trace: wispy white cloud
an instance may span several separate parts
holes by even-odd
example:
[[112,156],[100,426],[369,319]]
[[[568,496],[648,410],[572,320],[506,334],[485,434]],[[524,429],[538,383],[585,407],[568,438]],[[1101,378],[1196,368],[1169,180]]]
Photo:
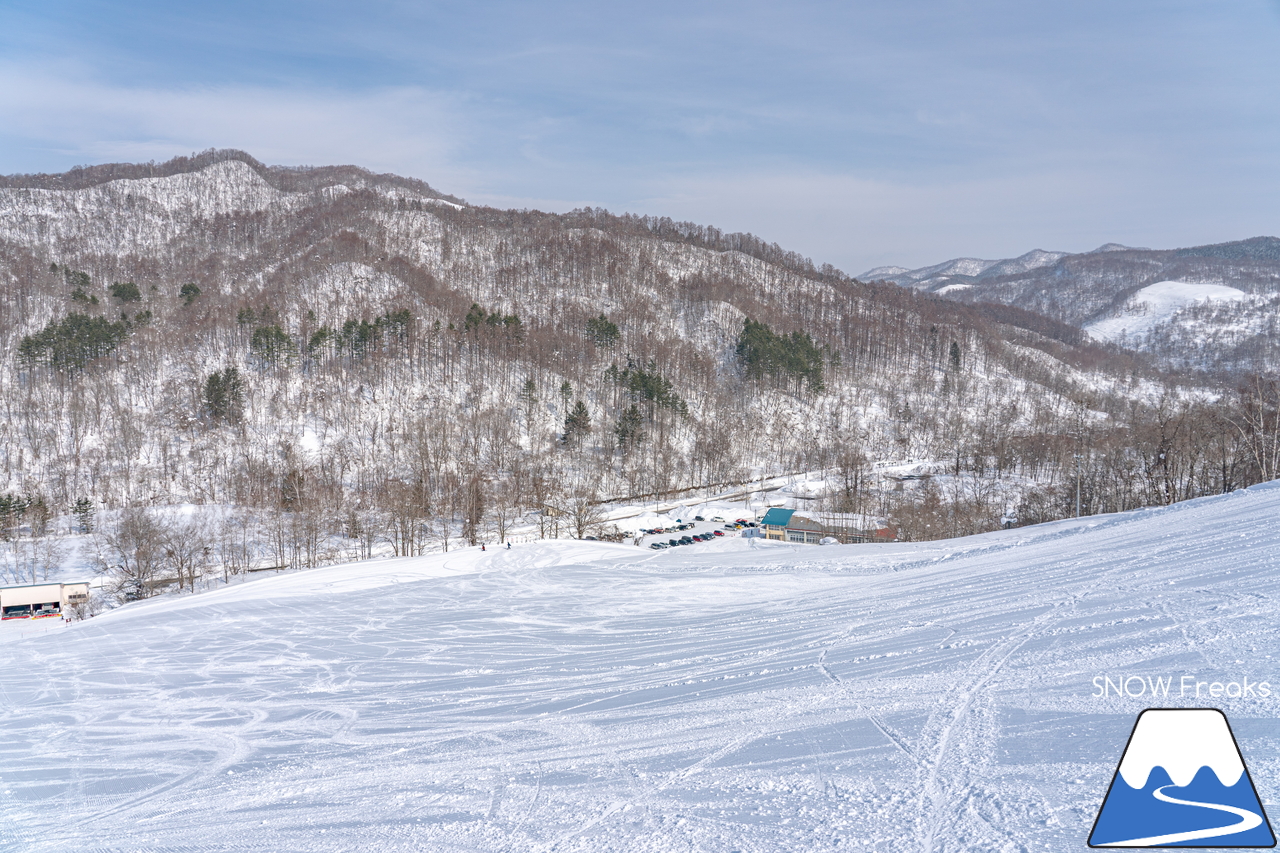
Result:
[[11,0],[0,12],[0,172],[64,169],[77,163],[158,159],[215,146],[242,148],[268,163],[348,163],[410,175],[475,202],[556,210],[588,205],[673,216],[754,233],[853,272],[886,263],[918,265],[957,255],[1009,255],[1033,248],[1086,249],[1110,241],[1170,247],[1280,231],[1274,200],[1280,189],[1280,105],[1271,92],[1280,67],[1275,0],[1041,4],[1010,0],[891,4],[857,0],[799,0],[791,5],[715,0],[694,4],[672,0],[607,7],[576,0],[484,3],[230,1],[194,7],[143,0],[117,9],[93,0]]
[[474,131],[458,99],[416,87],[394,87],[358,92],[237,86],[163,87],[129,87],[87,78],[76,69],[35,69],[0,63],[0,115],[6,117],[0,138],[6,146],[43,145],[60,158],[85,162],[165,160],[177,154],[213,147],[241,148],[264,162],[287,164],[353,163],[377,170],[406,172],[440,185],[468,183],[467,169],[458,163],[457,154]]

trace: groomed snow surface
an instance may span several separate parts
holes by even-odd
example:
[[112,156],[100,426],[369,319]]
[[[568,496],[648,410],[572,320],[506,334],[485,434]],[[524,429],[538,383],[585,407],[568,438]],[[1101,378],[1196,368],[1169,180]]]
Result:
[[[664,552],[600,543],[532,543],[505,550],[368,562],[269,578],[216,592],[127,606],[82,623],[22,636],[7,623],[0,645],[0,846],[4,851],[788,851],[1081,851],[1138,713],[1146,707],[1222,707],[1266,806],[1277,794],[1277,698],[1178,697],[1178,680],[1280,682],[1273,654],[1280,655],[1280,483],[1170,507],[933,543],[815,547],[743,539]],[[1098,676],[1173,676],[1169,697],[1095,695]]]

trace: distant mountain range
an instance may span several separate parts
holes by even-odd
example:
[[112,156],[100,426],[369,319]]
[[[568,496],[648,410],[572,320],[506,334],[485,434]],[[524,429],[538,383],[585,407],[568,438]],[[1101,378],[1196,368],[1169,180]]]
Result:
[[[1060,259],[1070,256],[1070,253],[1035,249],[1016,258],[996,260],[987,260],[969,257],[953,259],[937,264],[913,270],[894,266],[877,267],[862,274],[859,278],[866,281],[882,280],[932,291],[960,284],[971,284],[974,279],[984,280],[1007,275],[1016,275],[1056,263]],[[1086,254],[1121,251],[1150,251],[1143,249],[1135,249],[1115,243],[1108,243]]]
[[[1089,252],[1075,254],[1037,249],[1015,258],[995,260],[960,258],[913,270],[897,267],[877,267],[858,276],[863,281],[884,281],[968,303],[1001,303],[1032,311],[1091,332],[1095,337],[1149,352],[1171,366],[1204,368],[1231,372],[1270,369],[1280,363],[1274,318],[1280,301],[1280,238],[1263,236],[1240,241],[1168,250],[1137,248],[1110,243]],[[1168,301],[1169,283],[1188,285],[1215,285],[1198,298],[1194,287],[1178,288],[1182,301]],[[1223,286],[1240,292],[1240,298],[1221,299]],[[1159,284],[1158,292],[1146,292]]]

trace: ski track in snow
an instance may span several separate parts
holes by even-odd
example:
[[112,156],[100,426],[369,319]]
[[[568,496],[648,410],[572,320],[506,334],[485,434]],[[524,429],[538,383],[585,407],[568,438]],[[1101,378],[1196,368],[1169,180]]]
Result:
[[[7,622],[0,635],[0,851],[661,851],[1081,851],[1137,713],[1147,706],[1204,706],[1205,698],[1094,698],[1094,675],[1194,675],[1200,680],[1280,680],[1276,670],[1279,485],[1169,507],[1024,528],[953,541],[869,546],[796,546],[742,539],[661,553],[605,543],[538,542],[511,549],[370,562],[283,575],[206,594],[132,605],[74,626],[23,636]],[[1235,727],[1265,806],[1276,789],[1275,699],[1219,701]]]

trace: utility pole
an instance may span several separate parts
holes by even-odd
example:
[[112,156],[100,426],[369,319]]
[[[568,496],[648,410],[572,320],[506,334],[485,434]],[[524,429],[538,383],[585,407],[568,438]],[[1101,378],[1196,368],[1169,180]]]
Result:
[[1077,428],[1077,447],[1075,453],[1076,481],[1076,506],[1075,517],[1079,518],[1081,514],[1081,477],[1080,462],[1082,450],[1082,444],[1084,429],[1084,401],[1078,401]]
[[1075,517],[1079,518],[1081,514],[1081,487],[1080,464],[1080,455],[1077,451],[1075,455],[1076,467],[1076,504]]

